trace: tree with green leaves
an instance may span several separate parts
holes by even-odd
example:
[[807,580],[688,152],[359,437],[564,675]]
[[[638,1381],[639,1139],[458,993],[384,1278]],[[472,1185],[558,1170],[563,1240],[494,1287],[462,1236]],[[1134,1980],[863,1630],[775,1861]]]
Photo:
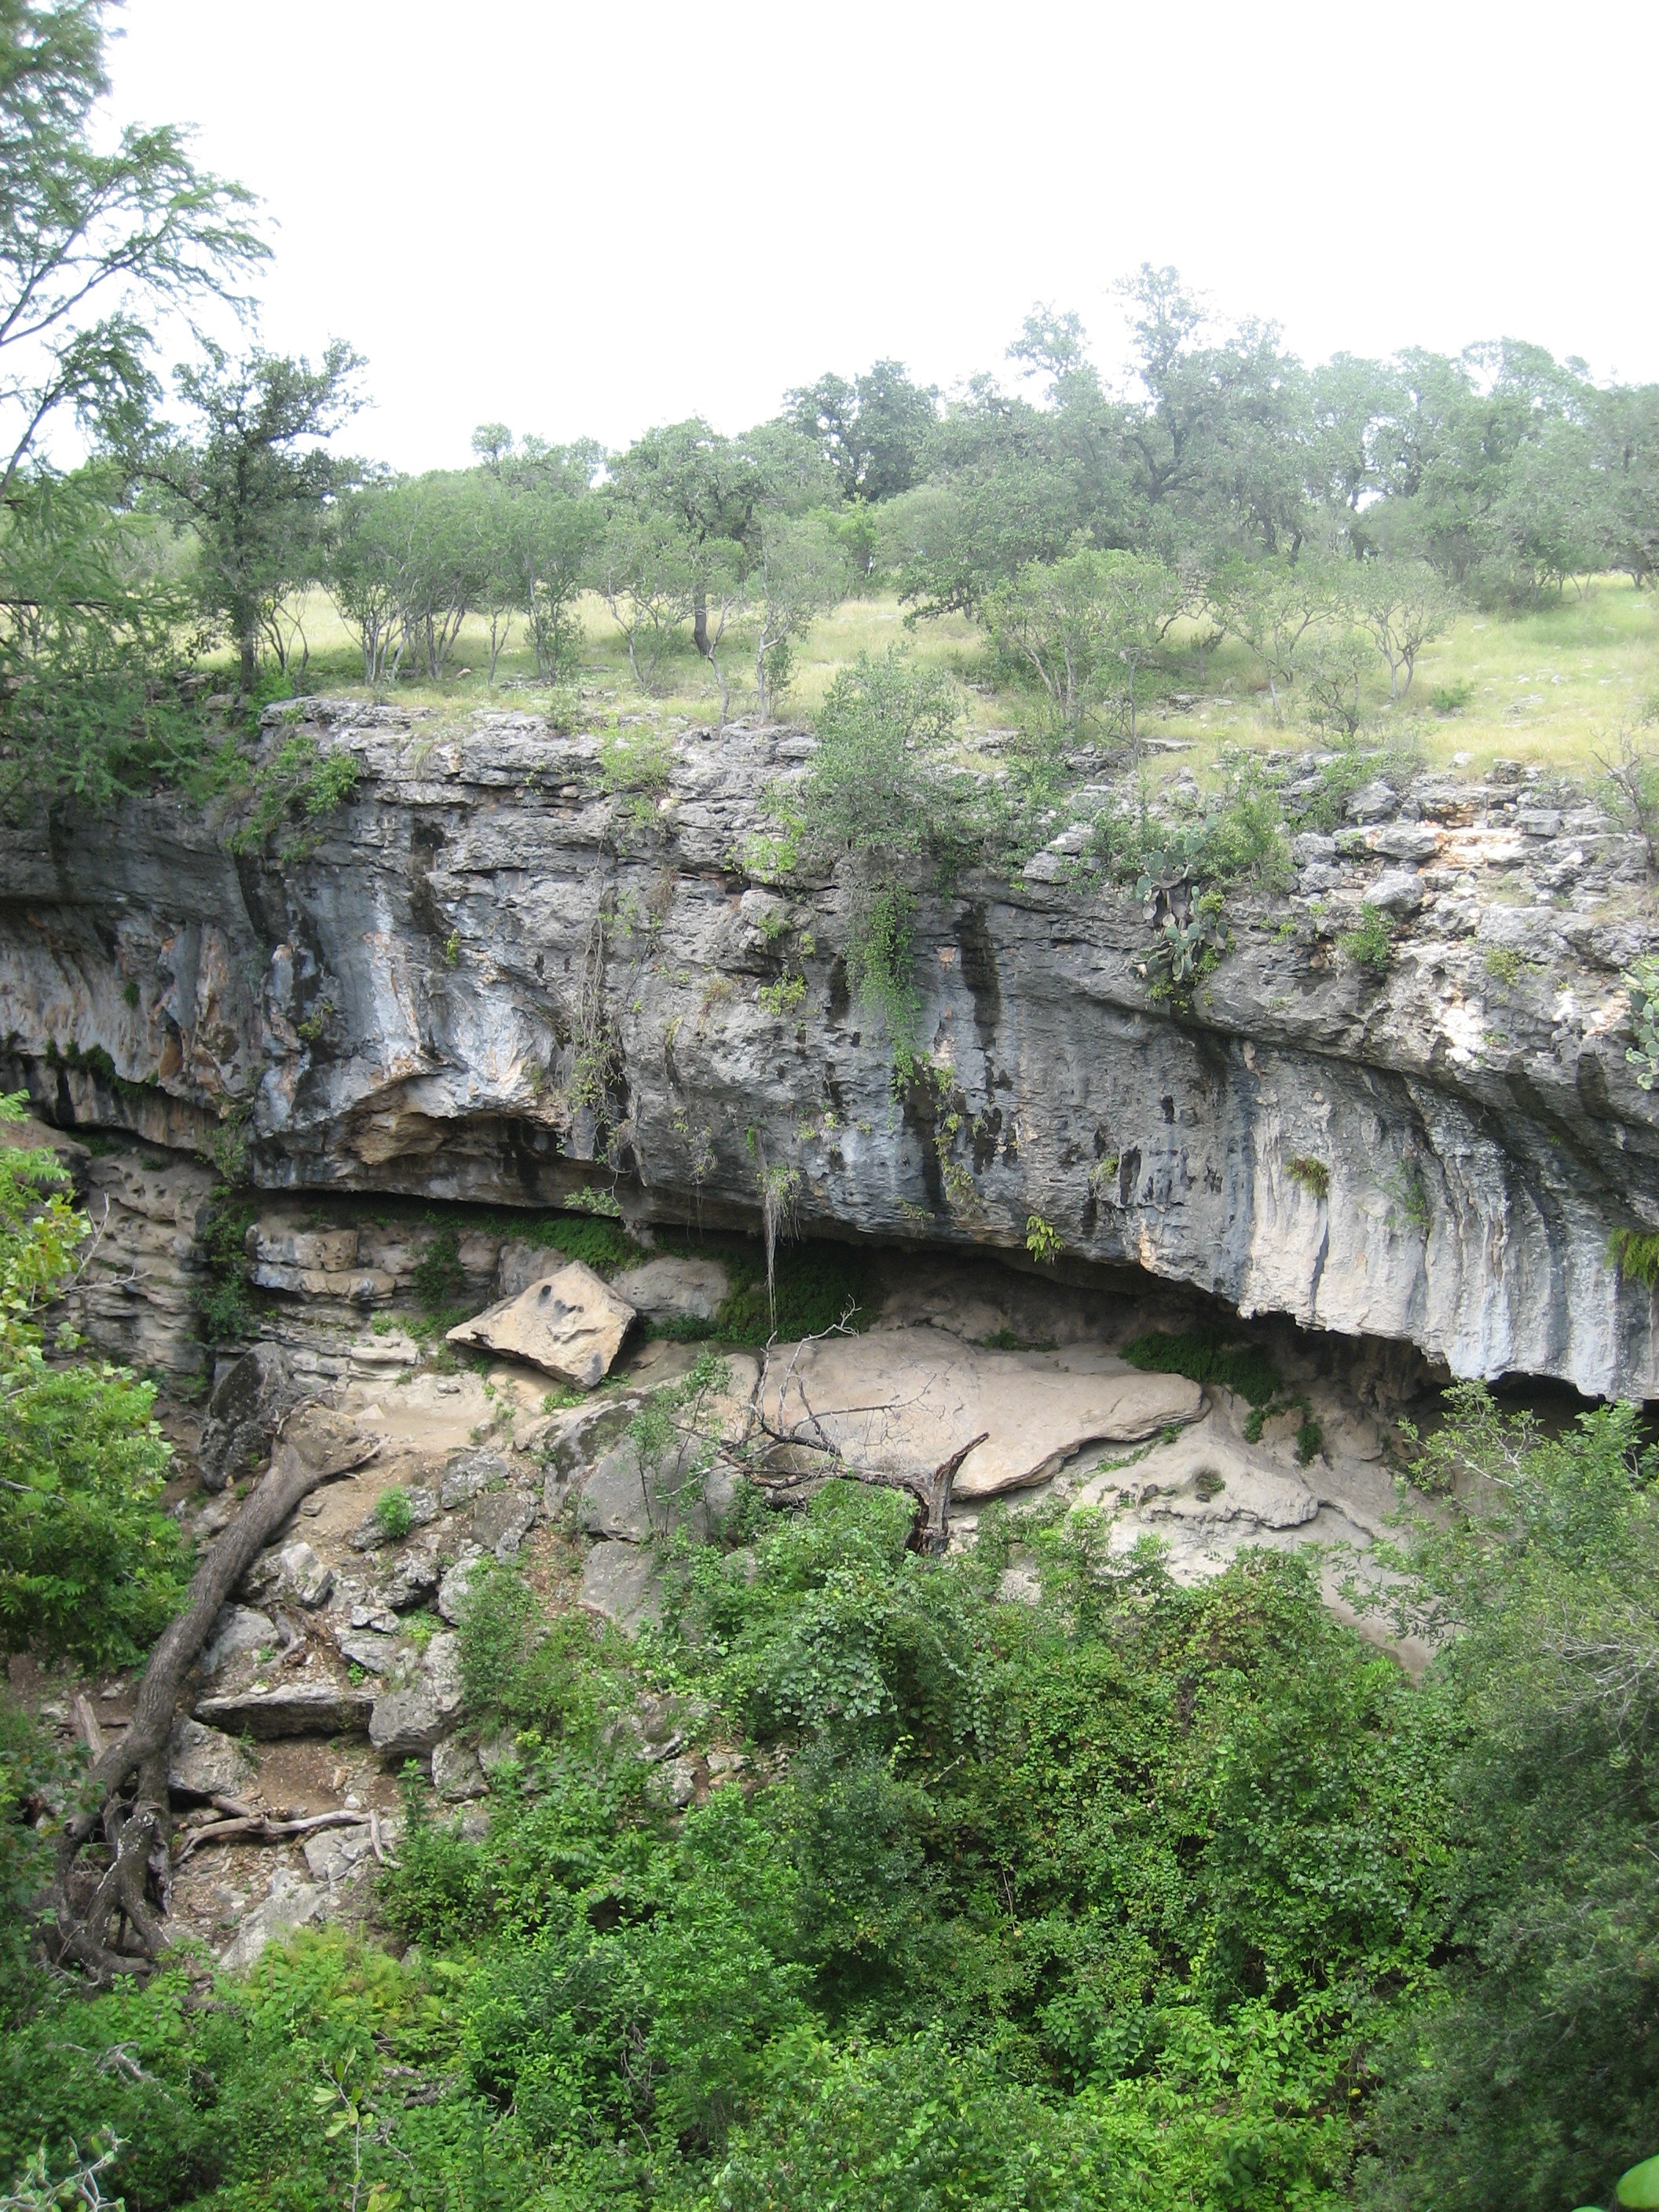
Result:
[[1362,2198],[1377,2207],[1432,2203],[1461,2212],[1542,2212],[1602,2200],[1614,2177],[1659,2145],[1659,1898],[1652,1877],[1652,1841],[1659,1823],[1654,1752],[1659,1724],[1659,1460],[1636,1406],[1594,1407],[1559,1429],[1505,1413],[1483,1386],[1454,1386],[1441,1424],[1423,1442],[1413,1480],[1443,1501],[1438,1516],[1413,1520],[1383,1560],[1395,1578],[1372,1601],[1438,1651],[1425,1690],[1441,1709],[1449,1801],[1460,1808],[1443,1973],[1401,2008],[1393,2031],[1372,2058],[1381,2090]]
[[120,441],[147,416],[155,392],[148,357],[157,313],[217,298],[244,306],[235,285],[268,252],[248,220],[251,194],[195,167],[179,127],[125,128],[112,149],[94,143],[94,108],[109,88],[105,61],[106,0],[59,0],[57,5],[9,0],[0,9],[0,504],[25,495],[52,418],[67,408],[98,438]]
[[929,434],[935,422],[938,393],[933,388],[917,386],[907,374],[903,362],[884,358],[851,380],[830,373],[786,395],[784,420],[814,441],[832,471],[843,500],[878,503],[908,489],[917,479]]
[[97,137],[94,111],[106,92],[106,0],[10,0],[0,8],[0,784],[104,801],[188,755],[190,738],[174,701],[158,694],[152,680],[188,629],[191,610],[171,532],[128,512],[125,482],[99,462],[65,473],[52,462],[52,429],[67,414],[97,447],[129,447],[157,398],[149,355],[158,322],[216,300],[245,310],[240,285],[267,251],[249,221],[250,194],[195,167],[179,129],[127,127],[112,145]]
[[1076,730],[1096,707],[1109,702],[1120,710],[1133,755],[1139,748],[1138,707],[1146,678],[1188,599],[1181,578],[1157,557],[1135,553],[1083,550],[1051,563],[1030,563],[988,598],[983,617],[998,653],[1036,676],[1060,726]]
[[1252,561],[1236,556],[1222,565],[1211,581],[1206,596],[1218,627],[1243,643],[1261,662],[1275,715],[1281,712],[1285,695],[1293,682],[1298,654],[1314,629],[1337,603],[1338,594],[1328,573],[1312,562]]
[[601,595],[623,635],[635,684],[647,693],[656,683],[658,669],[675,635],[700,604],[703,611],[705,649],[707,642],[707,585],[699,561],[699,545],[665,514],[618,508],[611,514],[593,552],[590,573],[593,587]]
[[[158,1505],[172,1457],[153,1415],[154,1389],[112,1366],[47,1360],[44,1315],[70,1284],[89,1223],[72,1202],[59,1162],[48,1149],[0,1146],[0,1648],[51,1660],[66,1656],[88,1666],[125,1665],[139,1657],[169,1618],[184,1592],[184,1554],[177,1524]],[[24,1120],[26,1100],[0,1094],[0,1121],[15,1127]],[[57,1331],[55,1350],[73,1351],[76,1340],[67,1328]]]
[[821,514],[792,518],[769,514],[763,520],[750,580],[756,615],[755,666],[758,714],[763,721],[787,684],[792,647],[814,622],[837,605],[847,589],[848,574],[846,551],[833,527]]
[[363,363],[348,345],[336,341],[317,363],[255,350],[234,362],[217,346],[209,347],[204,362],[176,372],[177,392],[195,418],[191,433],[149,432],[134,458],[134,471],[161,510],[189,522],[197,539],[200,595],[204,610],[223,622],[238,652],[241,689],[250,694],[255,683],[261,635],[276,606],[289,592],[320,575],[328,501],[362,474],[361,465],[329,453],[325,441],[363,404],[355,382]]
[[1371,635],[1389,670],[1391,699],[1401,699],[1409,691],[1419,652],[1449,629],[1461,604],[1455,592],[1427,562],[1381,558],[1361,561],[1342,583],[1352,611]]

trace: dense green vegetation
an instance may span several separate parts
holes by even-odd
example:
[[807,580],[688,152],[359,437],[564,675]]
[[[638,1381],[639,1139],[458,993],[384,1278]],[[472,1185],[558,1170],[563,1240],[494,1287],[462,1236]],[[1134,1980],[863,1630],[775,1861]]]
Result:
[[[71,1203],[59,1164],[50,1152],[0,1146],[0,1650],[71,1656],[88,1666],[121,1664],[140,1656],[176,1607],[184,1589],[178,1524],[155,1507],[171,1455],[152,1417],[154,1389],[110,1366],[48,1361],[40,1312],[64,1289],[90,1224]],[[23,1098],[0,1093],[0,1123],[23,1119]],[[66,1327],[58,1333],[56,1349],[73,1350],[74,1335]]]
[[[933,1561],[910,1549],[908,1499],[832,1482],[801,1512],[743,1509],[720,1546],[667,1548],[666,1620],[631,1646],[578,1611],[551,1611],[515,1569],[482,1583],[462,1628],[470,1714],[513,1742],[484,1831],[466,1836],[411,1769],[409,1831],[379,1901],[403,1959],[339,1934],[302,1935],[240,1980],[180,1963],[140,1989],[85,2000],[59,1982],[14,1978],[0,2069],[0,2170],[18,2174],[41,2145],[54,2174],[114,2137],[112,2175],[131,2212],[205,2205],[857,2207],[1565,2207],[1600,2197],[1659,2135],[1651,1843],[1656,1461],[1626,1407],[1589,1413],[1555,1439],[1506,1418],[1470,1386],[1418,1463],[1424,1491],[1486,1501],[1403,1534],[1389,1598],[1402,1626],[1449,1641],[1421,1686],[1328,1613],[1310,1559],[1255,1553],[1199,1590],[1172,1585],[1151,1547],[1115,1555],[1102,1520],[991,1514],[974,1552]],[[748,1766],[677,1813],[633,1716],[654,1710],[696,1746],[742,1747]],[[1037,1602],[999,1595],[1011,1558],[1036,1565]],[[8,1749],[12,1788],[32,1753]]]

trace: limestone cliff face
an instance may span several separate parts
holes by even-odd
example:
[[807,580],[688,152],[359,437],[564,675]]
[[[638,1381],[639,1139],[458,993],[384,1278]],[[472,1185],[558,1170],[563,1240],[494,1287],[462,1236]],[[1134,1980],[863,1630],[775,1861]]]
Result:
[[[269,1188],[380,1190],[541,1206],[599,1183],[632,1216],[757,1225],[766,1188],[797,1231],[1017,1249],[1040,1214],[1070,1260],[1130,1263],[1321,1328],[1412,1340],[1455,1373],[1555,1375],[1589,1392],[1659,1395],[1654,1302],[1608,1259],[1613,1231],[1659,1225],[1659,1104],[1632,1081],[1620,971],[1642,949],[1637,851],[1601,818],[1530,804],[1523,787],[1436,784],[1368,794],[1346,836],[1297,841],[1305,899],[1229,903],[1234,944],[1183,1019],[1150,1001],[1140,967],[1150,933],[1136,902],[1073,868],[1065,833],[1012,884],[971,873],[919,905],[920,1036],[932,1066],[894,1099],[888,1042],[846,990],[844,893],[836,882],[767,888],[743,871],[768,786],[800,773],[813,741],[780,729],[684,733],[665,795],[607,794],[595,738],[559,736],[531,715],[485,714],[458,735],[398,708],[309,705],[319,738],[356,756],[362,775],[354,804],[306,830],[311,849],[234,858],[222,824],[164,799],[0,833],[0,1033],[9,1070],[52,1120],[125,1126],[179,1149],[207,1143],[228,1108],[246,1107],[256,1179]],[[1383,975],[1336,957],[1330,939],[1364,896],[1408,918]]]

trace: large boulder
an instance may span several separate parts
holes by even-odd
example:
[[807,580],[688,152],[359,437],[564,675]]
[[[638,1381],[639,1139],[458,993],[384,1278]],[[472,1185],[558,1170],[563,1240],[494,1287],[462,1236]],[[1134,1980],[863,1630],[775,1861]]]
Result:
[[209,1725],[242,1733],[259,1740],[313,1735],[328,1735],[362,1730],[368,1723],[374,1700],[368,1692],[326,1680],[282,1684],[268,1688],[254,1688],[200,1699],[194,1708],[197,1719]]
[[460,1711],[462,1697],[459,1638],[450,1632],[434,1634],[418,1659],[399,1664],[374,1702],[369,1726],[370,1742],[389,1764],[428,1753],[450,1731]]
[[243,1355],[219,1380],[208,1401],[207,1415],[196,1455],[202,1481],[210,1491],[222,1490],[231,1480],[253,1468],[264,1454],[283,1420],[305,1395],[281,1346],[262,1342]]
[[557,1272],[448,1332],[448,1340],[528,1362],[558,1379],[584,1389],[592,1389],[610,1370],[636,1311],[586,1266],[569,1261]]
[[601,1540],[592,1547],[585,1559],[580,1601],[630,1633],[645,1622],[659,1617],[661,1566],[653,1547],[635,1543]]
[[286,1941],[295,1930],[317,1918],[327,1904],[328,1890],[323,1884],[305,1880],[285,1868],[277,1869],[266,1898],[246,1914],[231,1940],[219,1954],[220,1964],[228,1972],[245,1972],[253,1966],[270,1942]]
[[611,1289],[650,1322],[671,1324],[678,1322],[713,1322],[731,1287],[726,1270],[716,1259],[661,1255],[614,1278]]
[[237,1798],[256,1784],[258,1770],[240,1743],[225,1733],[182,1716],[175,1720],[167,1746],[167,1784],[172,1792],[207,1800],[221,1796]]
[[698,1468],[700,1439],[691,1438],[647,1464],[634,1437],[625,1436],[606,1454],[583,1484],[577,1505],[578,1526],[587,1534],[639,1543],[683,1528],[697,1541],[707,1541],[732,1507],[736,1495],[733,1478],[724,1467]]
[[454,1510],[486,1491],[509,1480],[510,1469],[501,1455],[487,1449],[476,1448],[455,1453],[445,1466],[440,1482],[440,1503],[444,1510]]
[[280,1640],[271,1616],[254,1607],[234,1604],[222,1608],[212,1625],[199,1664],[204,1677],[216,1673],[231,1660],[245,1653],[275,1647]]

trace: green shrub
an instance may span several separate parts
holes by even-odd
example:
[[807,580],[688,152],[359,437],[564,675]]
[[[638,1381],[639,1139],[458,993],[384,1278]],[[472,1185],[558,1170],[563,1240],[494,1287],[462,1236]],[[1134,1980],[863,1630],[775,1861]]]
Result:
[[428,1316],[449,1312],[466,1291],[466,1276],[459,1259],[459,1232],[453,1224],[441,1225],[428,1241],[411,1273],[411,1288],[422,1308]]
[[1353,963],[1369,968],[1379,975],[1387,969],[1393,955],[1395,925],[1391,916],[1376,907],[1362,903],[1360,923],[1356,928],[1341,935],[1338,941],[1340,952]]
[[[323,753],[315,737],[303,731],[286,739],[266,766],[254,772],[252,781],[252,808],[246,823],[230,837],[232,850],[240,853],[258,851],[286,817],[297,815],[312,823],[349,803],[356,796],[361,772],[356,757],[345,752]],[[310,847],[307,835],[289,839],[280,856],[286,860],[302,858]]]
[[1434,713],[1444,716],[1455,715],[1463,712],[1474,696],[1473,686],[1467,681],[1461,680],[1452,684],[1433,687],[1430,693],[1430,704]]
[[1040,1261],[1052,1261],[1060,1250],[1060,1240],[1056,1229],[1040,1214],[1033,1213],[1028,1217],[1024,1243],[1028,1251]]
[[717,1340],[732,1345],[763,1346],[775,1332],[781,1340],[791,1340],[831,1328],[852,1308],[857,1327],[860,1310],[868,1309],[869,1264],[854,1248],[810,1243],[781,1245],[775,1255],[775,1319],[768,1301],[764,1261],[747,1251],[720,1254],[732,1285],[717,1312],[712,1333]]
[[1327,1164],[1315,1158],[1303,1156],[1291,1158],[1286,1164],[1286,1173],[1320,1200],[1327,1199],[1329,1189],[1329,1171]]
[[1121,1346],[1121,1356],[1141,1370],[1177,1373],[1201,1384],[1212,1383],[1229,1389],[1255,1408],[1264,1408],[1279,1396],[1282,1385],[1277,1372],[1260,1346],[1230,1337],[1224,1329],[1199,1330],[1182,1334],[1156,1330],[1133,1340]]
[[400,1541],[409,1534],[413,1526],[410,1502],[407,1492],[400,1486],[395,1486],[382,1493],[373,1509],[373,1517],[382,1537],[389,1542]]

